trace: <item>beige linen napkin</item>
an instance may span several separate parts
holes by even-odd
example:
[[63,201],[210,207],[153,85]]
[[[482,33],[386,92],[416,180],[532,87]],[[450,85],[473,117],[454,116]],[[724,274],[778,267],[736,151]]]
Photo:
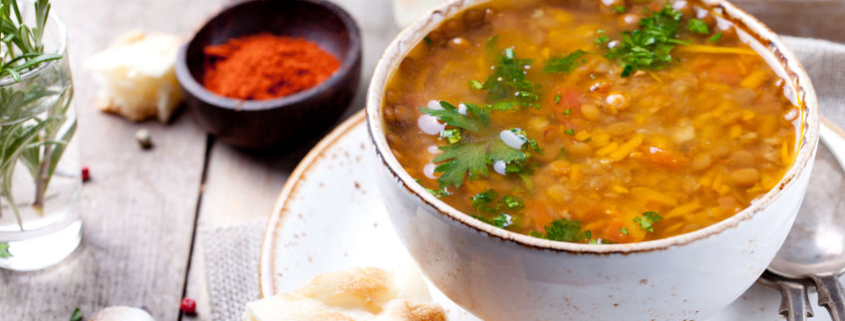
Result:
[[[264,225],[261,221],[251,224],[229,227],[205,227],[200,230],[200,236],[205,245],[206,271],[213,321],[239,321],[246,303],[258,299],[258,267],[259,251]],[[823,114],[841,126],[845,126],[845,51],[845,45],[819,40],[789,37],[783,37],[789,46],[794,50],[810,75],[818,94]],[[802,210],[828,210],[845,211],[845,202],[830,202],[841,198],[830,196],[845,193],[845,174],[827,150],[822,146],[813,173],[813,177]]]

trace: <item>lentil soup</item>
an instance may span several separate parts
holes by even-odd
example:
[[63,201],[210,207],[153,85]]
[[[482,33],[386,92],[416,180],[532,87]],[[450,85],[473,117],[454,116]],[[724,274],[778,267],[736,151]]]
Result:
[[406,171],[433,194],[455,208],[489,224],[523,234],[560,241],[604,244],[638,242],[674,236],[706,227],[738,213],[777,185],[794,160],[801,111],[785,94],[784,83],[760,55],[749,47],[735,26],[688,1],[497,1],[468,10],[456,19],[444,21],[407,55],[387,85],[383,106],[387,142]]

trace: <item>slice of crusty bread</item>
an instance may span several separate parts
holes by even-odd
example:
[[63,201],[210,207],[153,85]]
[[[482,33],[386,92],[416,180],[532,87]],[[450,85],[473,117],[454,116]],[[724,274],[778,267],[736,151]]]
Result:
[[100,87],[96,102],[97,107],[104,111],[118,114],[134,121],[140,121],[150,118],[156,118],[163,123],[167,123],[183,98],[174,69],[176,57],[181,41],[177,36],[163,33],[145,34],[137,30],[123,35],[116,40],[105,50],[89,58],[84,65],[93,75]]
[[392,273],[376,268],[359,268],[319,275],[291,293],[278,295],[248,304],[242,321],[432,321],[446,321],[445,312],[440,306],[432,302],[423,278],[415,268],[409,267]]

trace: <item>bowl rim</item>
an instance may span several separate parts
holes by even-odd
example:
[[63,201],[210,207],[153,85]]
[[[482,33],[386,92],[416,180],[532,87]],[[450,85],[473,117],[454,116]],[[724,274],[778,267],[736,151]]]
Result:
[[642,252],[653,252],[690,244],[733,229],[743,222],[751,219],[781,197],[787,189],[791,190],[801,176],[809,173],[819,141],[819,105],[811,80],[795,55],[777,34],[751,15],[726,0],[703,0],[698,3],[707,6],[709,10],[732,22],[759,42],[763,46],[755,49],[770,65],[776,63],[772,68],[785,79],[793,90],[791,97],[801,111],[800,134],[795,140],[800,146],[793,163],[776,186],[742,211],[712,225],[687,233],[666,238],[635,243],[613,244],[583,244],[541,239],[495,227],[477,220],[445,203],[429,193],[407,173],[392,153],[383,131],[382,111],[383,97],[386,85],[401,61],[427,34],[449,18],[453,18],[465,10],[493,0],[450,0],[421,17],[402,31],[387,48],[377,66],[369,88],[366,107],[368,132],[378,158],[398,184],[423,203],[437,211],[445,219],[450,219],[470,229],[507,243],[536,250],[592,255],[628,254]]
[[349,34],[350,46],[345,56],[341,59],[341,67],[327,79],[318,85],[284,97],[265,100],[241,100],[219,95],[205,88],[193,75],[188,65],[187,58],[187,50],[196,39],[198,34],[207,28],[212,22],[223,14],[238,7],[260,3],[267,3],[267,0],[250,0],[235,3],[225,7],[205,21],[192,36],[190,40],[181,46],[178,52],[175,66],[177,79],[184,89],[192,95],[212,106],[227,110],[244,111],[258,111],[279,108],[297,104],[328,90],[341,85],[345,78],[355,67],[362,57],[362,42],[360,29],[357,23],[347,11],[332,2],[319,0],[293,0],[289,2],[297,2],[306,3],[324,8],[340,19]]

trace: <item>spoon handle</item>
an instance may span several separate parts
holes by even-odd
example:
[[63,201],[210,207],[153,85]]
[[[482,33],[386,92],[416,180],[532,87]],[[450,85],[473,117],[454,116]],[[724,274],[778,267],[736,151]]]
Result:
[[779,310],[780,314],[786,317],[786,321],[805,321],[807,317],[812,317],[813,313],[810,306],[806,288],[800,283],[788,281],[777,282],[780,287],[782,295],[781,305]]
[[843,285],[839,282],[837,274],[828,274],[826,275],[815,275],[811,277],[815,283],[818,291],[819,305],[823,306],[829,311],[833,321],[845,321],[845,293],[843,293]]
[[843,168],[845,168],[845,130],[839,127],[827,118],[821,117],[821,127],[820,129],[821,139],[828,147],[831,152]]

